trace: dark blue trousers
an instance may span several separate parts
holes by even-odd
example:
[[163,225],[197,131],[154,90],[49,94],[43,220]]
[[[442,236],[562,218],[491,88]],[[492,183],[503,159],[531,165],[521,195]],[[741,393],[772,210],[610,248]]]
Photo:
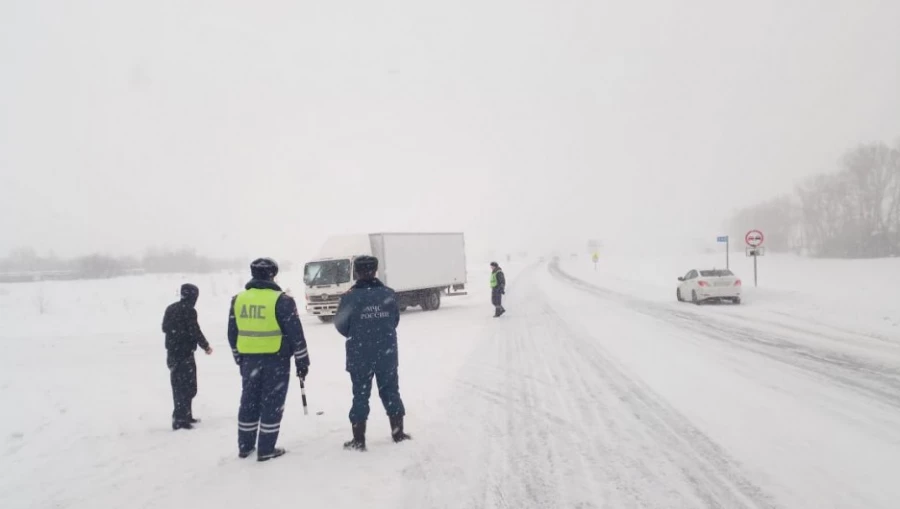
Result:
[[170,353],[167,357],[167,364],[170,371],[170,379],[172,390],[174,407],[172,415],[173,422],[187,423],[193,418],[192,409],[192,401],[197,394],[197,369],[194,354],[174,356]]
[[241,452],[249,452],[257,443],[258,456],[264,457],[273,453],[279,433],[290,379],[290,358],[274,355],[244,355],[241,362],[242,392],[240,408],[238,418],[238,444]]
[[366,421],[370,412],[369,400],[371,395],[373,377],[377,384],[379,395],[385,410],[388,416],[405,416],[405,409],[399,391],[399,382],[398,369],[397,365],[379,366],[375,365],[369,369],[354,370],[350,372],[353,389],[353,402],[349,417],[351,423],[360,423]]
[[496,307],[502,307],[502,294],[500,290],[498,289],[492,289],[492,295],[491,300],[492,304]]

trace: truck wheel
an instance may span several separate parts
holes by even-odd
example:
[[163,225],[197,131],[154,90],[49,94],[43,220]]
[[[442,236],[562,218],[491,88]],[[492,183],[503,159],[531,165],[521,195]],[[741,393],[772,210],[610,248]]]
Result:
[[331,316],[319,315],[318,318],[321,322],[326,323],[331,323],[335,317]]
[[399,306],[399,310],[400,312],[404,312],[409,308],[405,305],[401,305],[403,306]]
[[441,304],[441,296],[439,291],[434,291],[427,294],[423,302],[423,309],[426,309],[430,311],[439,309]]

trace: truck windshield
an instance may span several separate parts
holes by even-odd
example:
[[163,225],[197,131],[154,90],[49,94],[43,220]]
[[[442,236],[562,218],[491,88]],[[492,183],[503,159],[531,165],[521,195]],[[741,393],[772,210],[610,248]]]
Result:
[[339,260],[320,261],[308,263],[305,267],[304,280],[308,286],[315,286],[334,285],[349,282],[351,279],[351,265],[350,260],[343,259]]

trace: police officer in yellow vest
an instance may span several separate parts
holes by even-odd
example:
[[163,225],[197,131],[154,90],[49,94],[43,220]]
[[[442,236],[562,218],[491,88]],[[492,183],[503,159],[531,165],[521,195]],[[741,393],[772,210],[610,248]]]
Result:
[[297,376],[303,380],[307,376],[310,362],[307,347],[296,304],[293,298],[283,292],[274,280],[278,272],[278,264],[270,258],[260,258],[251,263],[252,280],[246,284],[245,290],[234,297],[229,312],[228,337],[236,363],[239,365],[242,378],[242,393],[238,421],[238,435],[239,457],[246,458],[256,449],[258,462],[282,456],[286,451],[276,445],[290,378],[290,359],[294,358]]
[[505,288],[506,282],[504,273],[497,262],[491,262],[491,269],[490,284],[492,292],[492,303],[495,308],[495,318],[500,316],[506,312],[505,308],[502,305],[502,297],[505,293]]

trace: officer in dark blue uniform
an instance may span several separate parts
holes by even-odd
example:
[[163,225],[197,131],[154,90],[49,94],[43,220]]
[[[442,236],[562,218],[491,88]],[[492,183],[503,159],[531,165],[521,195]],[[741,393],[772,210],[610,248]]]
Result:
[[310,362],[307,347],[296,304],[293,298],[283,292],[274,280],[278,272],[278,264],[270,258],[260,258],[251,263],[252,280],[246,284],[245,290],[234,297],[229,312],[228,339],[242,376],[242,393],[238,418],[238,436],[239,456],[246,459],[258,445],[257,460],[265,461],[285,454],[285,449],[275,447],[279,433],[290,377],[290,359],[294,359],[297,375],[302,380],[307,376]]
[[396,328],[399,323],[399,307],[394,291],[386,286],[377,278],[378,260],[370,256],[361,256],[354,260],[355,285],[341,300],[335,319],[335,327],[346,339],[346,369],[350,375],[353,388],[353,403],[349,415],[354,439],[344,444],[344,448],[365,451],[365,436],[373,378],[377,383],[380,398],[389,418],[392,437],[396,443],[412,438],[403,430],[405,410],[399,391],[398,368],[399,363]]

